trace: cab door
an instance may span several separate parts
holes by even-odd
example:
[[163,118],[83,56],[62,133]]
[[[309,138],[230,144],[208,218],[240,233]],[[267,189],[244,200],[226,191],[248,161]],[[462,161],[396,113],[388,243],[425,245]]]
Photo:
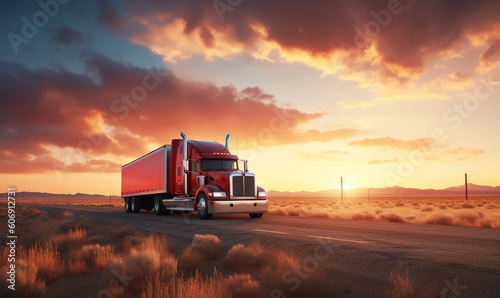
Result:
[[188,182],[189,180],[188,187],[188,193],[191,195],[195,195],[199,187],[197,180],[197,176],[201,175],[200,174],[200,171],[199,160],[189,160],[189,165]]

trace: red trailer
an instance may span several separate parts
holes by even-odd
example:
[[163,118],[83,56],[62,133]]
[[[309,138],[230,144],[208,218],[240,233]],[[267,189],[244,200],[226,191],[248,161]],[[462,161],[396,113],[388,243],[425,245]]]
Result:
[[171,212],[184,212],[197,211],[201,219],[210,219],[213,214],[236,213],[247,213],[253,218],[261,217],[268,209],[268,203],[266,191],[256,184],[256,176],[248,171],[247,161],[243,161],[243,169],[239,169],[240,161],[237,156],[230,153],[228,149],[229,133],[226,138],[226,146],[216,142],[190,140],[181,132],[182,139],[173,139],[171,145],[165,145],[127,164],[122,167],[122,196],[124,200],[126,212],[138,213],[141,209],[154,210],[156,214],[167,214]]

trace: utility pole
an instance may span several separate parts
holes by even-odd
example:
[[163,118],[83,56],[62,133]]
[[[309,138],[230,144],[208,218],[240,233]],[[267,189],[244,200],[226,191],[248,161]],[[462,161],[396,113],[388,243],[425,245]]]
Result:
[[343,186],[343,178],[341,175],[340,179],[341,185],[341,201],[344,201]]
[[468,200],[468,186],[467,177],[467,173],[465,173],[465,199]]

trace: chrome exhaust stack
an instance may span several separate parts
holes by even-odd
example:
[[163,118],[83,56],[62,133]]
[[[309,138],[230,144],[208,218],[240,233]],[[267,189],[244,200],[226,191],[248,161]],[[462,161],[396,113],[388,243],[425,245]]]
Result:
[[188,150],[188,141],[186,136],[183,132],[179,132],[182,137],[184,141],[183,150],[184,156],[183,160],[184,176],[184,189],[185,195],[187,198],[188,194],[188,173],[189,169]]
[[229,150],[229,146],[228,148],[229,145],[229,142],[230,134],[227,134],[225,143],[225,147]]

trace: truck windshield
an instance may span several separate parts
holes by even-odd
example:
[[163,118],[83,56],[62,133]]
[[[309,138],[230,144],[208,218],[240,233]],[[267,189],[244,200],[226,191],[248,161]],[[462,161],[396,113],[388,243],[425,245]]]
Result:
[[202,160],[201,161],[201,165],[203,170],[237,170],[238,168],[237,161],[235,160],[215,159],[204,159]]

